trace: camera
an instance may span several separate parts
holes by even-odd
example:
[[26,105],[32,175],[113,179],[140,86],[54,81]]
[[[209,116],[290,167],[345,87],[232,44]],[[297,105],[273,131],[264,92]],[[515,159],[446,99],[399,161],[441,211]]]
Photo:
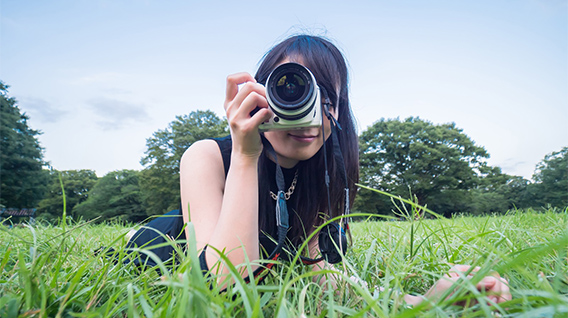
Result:
[[321,126],[322,122],[320,90],[316,82],[314,75],[305,67],[299,64],[290,62],[280,65],[270,73],[266,83],[266,90],[267,100],[270,108],[274,114],[274,116],[259,126],[259,131],[276,130],[287,130],[311,127],[317,127]]

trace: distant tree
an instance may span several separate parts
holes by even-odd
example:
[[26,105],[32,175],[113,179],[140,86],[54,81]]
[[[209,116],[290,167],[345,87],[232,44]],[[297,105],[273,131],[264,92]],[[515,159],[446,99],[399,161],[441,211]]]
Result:
[[535,203],[543,206],[551,204],[550,205],[558,207],[568,207],[568,147],[564,147],[559,151],[553,152],[545,156],[543,160],[537,164],[533,177],[534,183],[532,191],[535,195]]
[[482,166],[479,170],[480,172],[478,184],[474,189],[470,190],[470,202],[466,211],[475,214],[499,213],[503,213],[515,207],[520,207],[521,195],[516,188],[519,186],[520,177],[513,176],[503,173],[500,167]]
[[226,120],[220,119],[214,112],[198,110],[183,116],[177,116],[175,121],[171,122],[166,129],[155,132],[151,138],[147,139],[147,149],[141,162],[145,167],[141,176],[141,186],[148,215],[162,214],[168,211],[179,207],[180,203],[179,184],[179,161],[187,148],[197,141],[208,138],[220,137],[229,134]]
[[[365,190],[358,190],[357,195],[354,202],[353,209],[355,211],[365,213],[375,213],[383,215],[387,215],[392,214],[391,211],[394,207],[391,202],[390,197],[384,196],[374,192]],[[379,189],[375,184],[374,189]]]
[[412,193],[421,205],[427,204],[429,208],[440,213],[449,213],[466,209],[470,200],[468,190],[478,186],[480,170],[486,165],[485,160],[489,156],[484,148],[478,146],[453,123],[437,125],[416,117],[411,117],[402,121],[398,119],[382,119],[376,122],[360,135],[360,158],[361,182],[375,188],[405,197]]
[[139,178],[140,172],[135,170],[121,170],[110,172],[98,180],[89,194],[87,200],[77,205],[73,210],[73,214],[88,220],[96,217],[101,216],[100,221],[115,219],[137,222],[144,220],[146,215],[142,200],[139,183]]
[[72,170],[62,171],[52,170],[50,173],[50,181],[43,199],[38,203],[38,217],[41,217],[52,220],[62,216],[63,208],[63,198],[60,177],[65,191],[66,207],[66,212],[68,216],[72,215],[73,208],[78,204],[87,200],[90,191],[96,183],[98,179],[95,172],[91,170]]
[[0,204],[7,207],[20,208],[34,208],[41,199],[43,195],[47,181],[47,174],[41,169],[44,163],[42,149],[37,138],[40,132],[32,129],[28,126],[29,117],[25,113],[21,113],[16,100],[8,95],[8,86],[0,81]]
[[506,198],[501,193],[495,192],[491,192],[478,189],[473,189],[469,191],[469,201],[464,211],[474,215],[488,214],[497,213],[501,214],[507,212],[509,209],[509,205]]
[[530,181],[522,177],[518,176],[511,176],[507,183],[500,188],[499,191],[501,193],[506,197],[509,204],[509,209],[520,208],[526,208],[534,206],[533,202],[534,200],[528,191],[530,185]]
[[507,184],[508,182],[513,176],[503,173],[500,167],[484,166],[479,168],[479,174],[480,178],[477,185],[477,189],[482,190],[488,192],[496,192],[503,185]]

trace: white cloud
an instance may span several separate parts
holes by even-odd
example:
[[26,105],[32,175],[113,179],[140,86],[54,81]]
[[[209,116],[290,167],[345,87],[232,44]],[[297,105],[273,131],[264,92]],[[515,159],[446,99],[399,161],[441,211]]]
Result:
[[104,129],[116,130],[121,129],[128,125],[138,122],[145,122],[149,120],[149,116],[146,111],[146,106],[142,104],[138,104],[102,97],[86,101],[92,111],[100,118],[97,122],[100,127]]
[[24,97],[19,101],[19,105],[22,110],[30,115],[34,122],[54,123],[58,122],[63,119],[67,112],[59,107],[52,105],[52,103],[40,98],[28,97]]

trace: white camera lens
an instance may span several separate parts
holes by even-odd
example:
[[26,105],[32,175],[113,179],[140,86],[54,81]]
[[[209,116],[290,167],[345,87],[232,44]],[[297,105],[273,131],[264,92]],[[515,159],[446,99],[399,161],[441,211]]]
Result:
[[272,110],[275,114],[283,119],[290,120],[295,120],[305,117],[313,108],[316,104],[316,98],[317,94],[315,78],[309,70],[300,64],[294,63],[286,63],[277,67],[269,76],[267,82],[267,99]]

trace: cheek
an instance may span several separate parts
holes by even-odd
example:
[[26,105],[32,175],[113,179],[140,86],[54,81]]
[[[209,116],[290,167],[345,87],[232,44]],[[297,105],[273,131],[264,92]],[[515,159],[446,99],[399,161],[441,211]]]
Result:
[[267,131],[263,133],[265,137],[268,140],[275,150],[280,150],[284,149],[281,147],[285,147],[286,143],[286,133],[283,131]]
[[282,131],[277,131],[268,131],[264,132],[264,135],[267,140],[271,143],[274,143],[279,141],[277,140],[282,140],[283,136],[282,135]]

